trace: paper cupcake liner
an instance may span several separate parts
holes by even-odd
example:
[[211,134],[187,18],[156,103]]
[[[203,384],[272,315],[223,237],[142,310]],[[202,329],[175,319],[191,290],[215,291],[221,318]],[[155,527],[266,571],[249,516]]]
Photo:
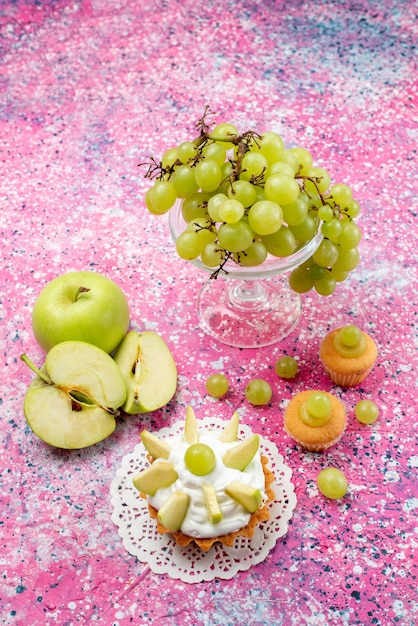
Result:
[[327,374],[334,383],[342,387],[351,387],[356,386],[365,380],[369,373],[371,372],[372,368],[367,369],[360,372],[350,373],[344,373],[338,372],[329,368],[324,364],[324,367]]
[[285,432],[298,444],[305,449],[312,452],[321,452],[326,450],[337,443],[341,438],[346,430],[346,426],[347,422],[346,422],[343,430],[339,436],[330,441],[322,443],[308,443],[304,441],[295,438],[291,432],[287,430],[286,426],[284,426]]
[[[171,533],[163,534],[158,532],[156,522],[149,514],[147,501],[140,496],[132,481],[135,476],[149,465],[142,443],[137,444],[133,452],[124,457],[110,488],[113,509],[112,518],[117,527],[125,549],[142,563],[146,564],[154,573],[163,574],[189,583],[207,581],[217,578],[228,579],[232,578],[240,571],[244,571],[264,560],[279,538],[285,535],[296,504],[296,498],[291,480],[291,469],[285,464],[274,443],[260,436],[260,452],[268,458],[268,466],[275,476],[272,486],[274,497],[268,509],[269,519],[255,526],[253,537],[237,536],[230,547],[217,541],[208,551],[202,550],[193,542],[183,547],[178,545]],[[223,429],[226,422],[219,418],[207,418],[200,420],[203,429]],[[163,437],[180,434],[184,427],[184,422],[176,422],[172,427],[162,429],[160,433]],[[248,437],[253,433],[247,425],[240,425],[240,437]]]

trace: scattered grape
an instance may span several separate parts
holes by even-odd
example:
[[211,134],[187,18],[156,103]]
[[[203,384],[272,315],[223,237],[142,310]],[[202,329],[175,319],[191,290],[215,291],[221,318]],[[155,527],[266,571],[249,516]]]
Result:
[[229,387],[229,383],[227,377],[223,374],[213,374],[207,378],[206,383],[206,389],[209,395],[214,397],[219,398],[223,396],[227,393]]
[[276,373],[280,378],[289,379],[294,378],[298,371],[298,363],[293,357],[289,356],[283,356],[276,361],[275,368]]
[[347,481],[345,475],[339,469],[330,467],[323,470],[317,475],[317,484],[320,491],[325,497],[332,499],[337,499],[341,498],[346,494],[348,487]]
[[184,461],[187,468],[190,472],[198,476],[203,476],[209,474],[214,469],[216,462],[216,458],[214,452],[207,444],[201,443],[196,443],[188,447],[184,456]]
[[[283,139],[276,133],[268,131],[261,134],[250,130],[241,133],[235,125],[228,122],[211,125],[207,120],[212,113],[207,106],[205,112],[196,125],[197,135],[169,148],[159,161],[152,157],[148,163],[146,177],[154,181],[145,194],[145,206],[154,215],[166,214],[180,199],[182,215],[186,223],[185,232],[192,231],[193,235],[181,236],[175,246],[180,257],[192,261],[199,258],[203,264],[214,269],[211,277],[216,278],[221,271],[227,273],[235,263],[249,268],[261,265],[269,255],[282,258],[290,256],[310,241],[320,228],[323,239],[307,265],[297,267],[289,274],[289,285],[295,292],[304,293],[313,289],[321,295],[327,296],[333,293],[338,283],[343,282],[358,265],[360,258],[358,247],[361,240],[361,231],[355,220],[360,211],[360,205],[353,197],[351,188],[345,183],[332,184],[327,170],[314,164],[313,155],[301,146],[285,149]],[[207,220],[207,225],[203,227],[199,220]]]
[[356,404],[355,409],[355,414],[359,422],[366,424],[371,424],[375,422],[378,418],[379,414],[379,409],[373,401],[369,400],[361,400]]
[[272,390],[270,384],[266,381],[262,379],[253,379],[248,384],[245,389],[245,394],[247,401],[251,404],[255,406],[259,406],[263,405],[268,404],[271,399],[272,395]]

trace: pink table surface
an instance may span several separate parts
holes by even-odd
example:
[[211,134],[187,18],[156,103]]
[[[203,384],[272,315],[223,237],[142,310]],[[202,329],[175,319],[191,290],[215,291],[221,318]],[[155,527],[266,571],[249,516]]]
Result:
[[[417,26],[414,3],[408,0],[321,2],[170,0],[142,3],[135,0],[40,0],[0,1],[1,89],[0,106],[1,202],[1,398],[1,564],[0,609],[2,624],[199,625],[412,625],[418,622],[416,549],[417,515],[417,204],[417,85],[416,60]],[[268,348],[241,350],[218,343],[199,328],[195,306],[198,290],[208,277],[175,256],[166,219],[150,216],[144,208],[145,183],[137,164],[186,138],[207,103],[219,114],[219,118],[281,133],[288,144],[308,147],[318,163],[327,165],[334,182],[349,182],[362,205],[362,264],[331,298],[306,295],[301,323],[284,341]],[[182,418],[189,403],[202,418],[213,414],[227,418],[238,408],[243,422],[275,442],[292,470],[298,503],[286,538],[279,540],[264,562],[227,580],[190,584],[154,574],[124,549],[111,516],[109,485],[123,457],[135,447],[141,428],[158,429]],[[130,302],[132,328],[158,331],[168,343],[179,367],[178,392],[169,406],[152,414],[120,418],[114,435],[87,450],[70,452],[52,449],[36,438],[26,424],[21,404],[32,374],[18,358],[23,351],[40,364],[44,357],[31,332],[31,311],[37,294],[50,279],[69,270],[96,270],[119,282]],[[312,386],[332,391],[347,405],[348,429],[340,443],[324,455],[302,452],[283,431],[283,410],[293,393]],[[350,305],[360,311],[365,327],[379,345],[379,359],[372,373],[361,387],[346,391],[331,384],[318,365],[318,346],[325,331],[350,319]],[[331,464],[343,469],[349,481],[348,495],[339,501],[324,500],[316,486],[317,472]],[[251,408],[243,397],[244,386],[254,376],[270,380],[275,394],[269,407]],[[232,390],[222,402],[207,397],[204,387],[206,377],[217,370],[228,373]],[[296,380],[288,383],[275,377],[274,362],[284,352],[299,355],[301,371]],[[382,414],[373,426],[363,426],[354,419],[353,407],[361,397],[376,400]]]

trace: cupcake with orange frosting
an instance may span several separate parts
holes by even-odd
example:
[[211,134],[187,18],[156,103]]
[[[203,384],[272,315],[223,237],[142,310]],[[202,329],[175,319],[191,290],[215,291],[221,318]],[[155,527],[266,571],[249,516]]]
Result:
[[301,446],[309,451],[318,452],[326,450],[340,439],[346,429],[346,411],[341,401],[330,393],[317,390],[305,390],[295,395],[291,400],[285,411],[284,420],[284,431]]
[[321,344],[319,355],[322,363],[327,374],[334,383],[342,387],[352,387],[362,383],[372,369],[376,361],[378,352],[376,344],[370,336],[355,325],[348,325],[343,327],[338,328],[327,334]]

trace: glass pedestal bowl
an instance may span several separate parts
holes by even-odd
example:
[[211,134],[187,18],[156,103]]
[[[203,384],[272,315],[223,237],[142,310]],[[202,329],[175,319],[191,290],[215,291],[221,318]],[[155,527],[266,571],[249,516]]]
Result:
[[[289,257],[276,257],[269,255],[264,263],[255,267],[242,267],[230,259],[224,266],[226,273],[221,270],[215,278],[208,278],[201,288],[197,298],[197,311],[200,324],[203,330],[222,343],[239,348],[254,348],[274,344],[288,335],[295,327],[300,319],[302,307],[300,296],[291,289],[286,275],[309,258],[315,251],[322,240],[320,228],[312,238]],[[186,227],[179,202],[169,211],[169,222],[170,232],[174,242]],[[216,269],[205,266],[200,260],[189,261],[211,276]]]

